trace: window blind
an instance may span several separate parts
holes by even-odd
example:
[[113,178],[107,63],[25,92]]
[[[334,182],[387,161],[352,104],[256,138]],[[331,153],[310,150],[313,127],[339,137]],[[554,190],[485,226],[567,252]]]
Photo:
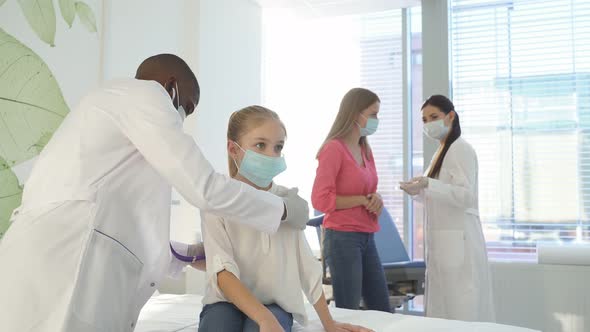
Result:
[[451,0],[450,5],[450,32],[453,100],[460,116],[464,136],[476,149],[479,160],[479,194],[480,212],[490,257],[502,259],[534,259],[537,245],[544,243],[559,243],[564,244],[588,242],[590,236],[590,2],[582,0]]

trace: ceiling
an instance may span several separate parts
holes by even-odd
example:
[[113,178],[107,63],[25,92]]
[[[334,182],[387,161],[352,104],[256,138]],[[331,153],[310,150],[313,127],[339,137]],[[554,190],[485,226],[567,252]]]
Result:
[[333,16],[355,14],[403,8],[420,5],[421,0],[252,0],[264,8],[287,9],[291,9],[300,14],[315,16]]

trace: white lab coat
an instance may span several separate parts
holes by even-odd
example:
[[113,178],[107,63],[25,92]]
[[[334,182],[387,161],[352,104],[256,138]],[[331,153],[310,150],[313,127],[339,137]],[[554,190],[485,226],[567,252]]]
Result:
[[66,118],[40,156],[25,187],[22,206],[13,213],[13,224],[0,243],[0,331],[69,332],[92,331],[116,332],[133,330],[140,310],[167,272],[172,259],[169,248],[169,228],[171,185],[189,202],[206,211],[248,223],[259,230],[271,233],[276,232],[284,210],[283,201],[278,197],[215,173],[191,137],[183,133],[180,116],[172,105],[170,97],[158,82],[127,79],[114,82],[89,94]]
[[444,159],[438,179],[429,179],[428,187],[416,196],[424,204],[425,228],[425,256],[427,269],[426,284],[425,310],[428,317],[472,321],[488,321],[492,323],[495,319],[490,272],[487,257],[486,247],[478,212],[478,163],[476,154],[472,146],[460,137],[450,147]]

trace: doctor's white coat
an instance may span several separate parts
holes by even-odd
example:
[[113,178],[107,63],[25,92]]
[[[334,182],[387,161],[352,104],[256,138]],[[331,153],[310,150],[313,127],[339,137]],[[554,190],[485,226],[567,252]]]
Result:
[[172,259],[168,248],[171,186],[175,187],[187,201],[205,211],[235,220],[250,221],[252,227],[271,233],[276,230],[283,213],[283,201],[275,196],[215,173],[190,136],[183,133],[181,120],[167,92],[157,82],[128,79],[114,82],[89,94],[66,118],[40,156],[25,187],[22,206],[13,213],[12,225],[0,243],[0,331],[27,332],[133,331],[139,311],[167,272]]
[[495,319],[490,272],[487,257],[486,247],[478,212],[478,163],[475,151],[463,138],[458,138],[449,148],[442,164],[438,179],[429,179],[429,185],[416,198],[424,203],[425,229],[425,255],[427,270],[426,283],[425,312],[428,317],[470,321],[484,321],[493,322]]

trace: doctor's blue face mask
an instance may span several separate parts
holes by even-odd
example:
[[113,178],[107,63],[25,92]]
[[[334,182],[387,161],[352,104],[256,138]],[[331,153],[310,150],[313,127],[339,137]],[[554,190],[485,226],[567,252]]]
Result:
[[235,164],[238,169],[238,173],[260,188],[265,188],[269,186],[274,178],[275,177],[286,170],[286,163],[283,156],[277,157],[271,157],[249,150],[245,150],[236,142],[232,142],[238,146],[245,154],[239,166],[237,160],[233,159]]

